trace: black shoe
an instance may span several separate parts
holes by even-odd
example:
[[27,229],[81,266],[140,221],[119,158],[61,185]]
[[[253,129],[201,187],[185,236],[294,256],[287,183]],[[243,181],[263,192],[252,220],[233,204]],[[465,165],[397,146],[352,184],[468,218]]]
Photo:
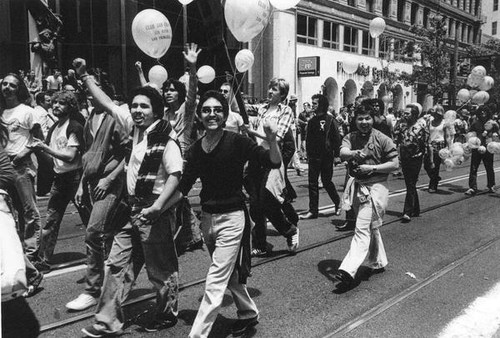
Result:
[[307,212],[306,214],[302,215],[299,216],[299,219],[304,220],[310,219],[314,219],[318,218],[318,214],[317,213]]
[[402,218],[402,222],[405,223],[409,223],[411,221],[411,217],[407,214],[404,214]]
[[355,229],[355,222],[351,221],[347,221],[341,225],[336,226],[337,230],[340,231],[350,231]]
[[23,297],[27,298],[32,296],[39,292],[40,290],[40,286],[42,282],[44,277],[43,273],[39,272],[38,274],[32,281],[28,282],[28,289],[23,293]]
[[81,329],[82,333],[84,333],[86,337],[100,338],[101,337],[113,337],[121,335],[124,332],[120,330],[116,332],[110,332],[106,329],[104,325],[98,324],[93,324]]
[[342,270],[339,269],[333,278],[334,278],[334,283],[336,290],[341,291],[346,291],[352,288],[354,281],[353,277],[348,273],[346,271]]
[[37,261],[33,263],[33,265],[38,271],[43,273],[47,273],[51,271],[51,267],[50,264],[49,264],[44,261]]
[[385,268],[383,267],[379,268],[371,268],[370,271],[370,275],[380,274],[381,273],[385,272]]
[[190,243],[186,244],[185,251],[193,251],[204,248],[203,247],[203,240],[201,239],[198,241],[191,241]]
[[255,317],[247,319],[240,319],[235,322],[232,327],[232,333],[233,337],[237,337],[242,335],[249,329],[257,325],[259,323],[258,319],[260,318],[256,315]]
[[154,320],[147,324],[144,328],[145,331],[150,332],[155,332],[172,327],[176,325],[178,321],[178,319],[175,315],[171,314],[169,314],[159,318],[158,318]]

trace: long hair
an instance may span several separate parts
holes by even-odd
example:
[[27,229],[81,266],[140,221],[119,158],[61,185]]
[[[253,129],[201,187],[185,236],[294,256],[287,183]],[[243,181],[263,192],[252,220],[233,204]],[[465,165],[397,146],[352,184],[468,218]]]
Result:
[[162,93],[165,93],[169,89],[172,84],[178,93],[178,101],[180,105],[185,102],[186,96],[186,86],[181,82],[180,81],[173,78],[170,78],[165,81],[162,86]]
[[[31,97],[24,81],[18,74],[14,73],[10,73],[5,76],[5,78],[4,76],[0,82],[0,89],[6,77],[13,77],[17,80],[18,84],[17,95],[18,102],[29,105],[31,102]],[[5,99],[2,94],[1,96],[0,94],[0,110],[2,110],[6,108],[6,103]]]
[[68,112],[70,117],[74,117],[75,115],[79,113],[79,108],[78,101],[75,94],[74,93],[70,91],[63,90],[61,91],[55,92],[52,97],[52,104],[56,101],[61,101],[68,105]]

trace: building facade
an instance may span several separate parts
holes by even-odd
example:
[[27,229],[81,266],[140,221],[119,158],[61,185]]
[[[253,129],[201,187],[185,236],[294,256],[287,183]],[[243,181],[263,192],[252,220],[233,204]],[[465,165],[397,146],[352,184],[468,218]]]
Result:
[[488,40],[492,38],[500,39],[500,27],[498,26],[500,22],[499,0],[482,0],[482,31],[484,36],[483,40]]

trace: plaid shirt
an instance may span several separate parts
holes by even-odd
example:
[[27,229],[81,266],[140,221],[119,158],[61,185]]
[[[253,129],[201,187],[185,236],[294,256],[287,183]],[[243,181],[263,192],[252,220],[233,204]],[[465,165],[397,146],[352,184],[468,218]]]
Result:
[[283,139],[285,134],[286,134],[294,121],[293,111],[290,107],[284,104],[278,104],[278,108],[275,112],[271,113],[268,112],[269,104],[265,104],[260,107],[258,111],[258,117],[256,123],[255,129],[258,130],[258,126],[262,125],[264,119],[271,118],[276,119],[277,127],[277,136],[281,139]]

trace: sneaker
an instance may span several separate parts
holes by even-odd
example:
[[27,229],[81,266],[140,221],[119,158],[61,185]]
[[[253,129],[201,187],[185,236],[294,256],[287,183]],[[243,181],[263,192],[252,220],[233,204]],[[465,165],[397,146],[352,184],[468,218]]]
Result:
[[312,219],[316,219],[318,218],[318,214],[317,213],[307,212],[306,214],[302,215],[299,216],[299,219],[302,220]]
[[269,252],[265,249],[255,248],[253,248],[251,252],[251,257],[262,257],[267,255],[268,253]]
[[291,253],[295,254],[299,246],[299,230],[297,227],[296,233],[290,237],[287,238],[288,251]]
[[97,299],[94,297],[88,294],[84,293],[82,293],[75,299],[69,302],[65,305],[67,309],[74,311],[81,311],[87,309],[92,306],[95,306],[97,303]]
[[465,193],[465,195],[472,196],[476,194],[477,193],[475,189],[469,188],[471,189],[468,189]]
[[32,283],[28,285],[28,289],[23,293],[23,297],[27,298],[32,296],[36,294],[39,290],[39,289],[44,277],[43,273],[40,272],[31,282]]
[[259,320],[258,316],[255,316],[255,317],[247,319],[239,319],[233,324],[232,329],[232,333],[233,337],[237,337],[242,335],[249,329],[255,326],[259,323],[258,318]]
[[407,223],[411,221],[411,217],[407,214],[404,214],[402,217],[402,221],[403,223]]
[[103,337],[110,337],[119,335],[123,332],[121,330],[117,332],[109,332],[104,325],[97,323],[99,324],[93,324],[81,329],[82,333],[83,333],[88,337],[98,338]]
[[172,314],[169,314],[162,317],[163,318],[158,318],[152,321],[145,326],[144,329],[147,332],[155,332],[175,326],[177,324],[178,320],[177,316],[176,316]]

